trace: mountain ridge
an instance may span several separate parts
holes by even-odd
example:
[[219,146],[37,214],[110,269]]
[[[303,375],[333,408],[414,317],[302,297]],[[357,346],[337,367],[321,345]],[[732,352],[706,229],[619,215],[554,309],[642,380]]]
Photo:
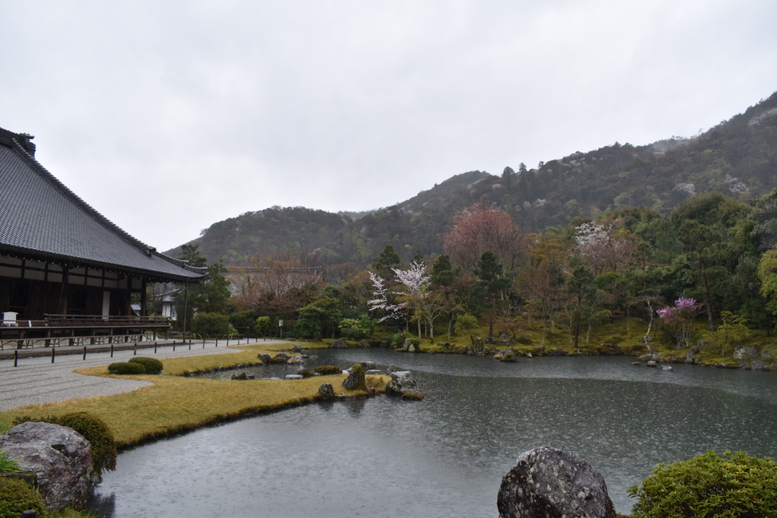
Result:
[[[548,227],[563,227],[576,218],[591,219],[611,210],[645,206],[665,214],[689,196],[714,190],[744,201],[777,189],[777,105],[776,93],[710,129],[690,138],[673,137],[642,146],[617,143],[584,153],[578,152],[528,168],[520,164],[517,171],[507,166],[500,176],[482,171],[462,172],[402,202],[370,211],[333,213],[302,207],[275,207],[247,213],[212,224],[200,237],[187,243],[198,245],[204,257],[231,265],[247,265],[254,256],[292,254],[307,263],[334,264],[350,262],[365,266],[389,243],[408,260],[413,254],[434,255],[442,252],[442,237],[449,229],[456,213],[478,201],[493,202],[512,217],[524,232],[539,232]],[[174,256],[180,251],[178,247],[167,252]]]

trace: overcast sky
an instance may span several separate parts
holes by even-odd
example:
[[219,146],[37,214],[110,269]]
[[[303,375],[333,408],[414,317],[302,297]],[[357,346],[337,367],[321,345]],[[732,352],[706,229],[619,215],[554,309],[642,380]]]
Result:
[[741,112],[777,91],[777,2],[771,0],[532,0],[176,1],[0,0],[3,65],[0,75],[0,128],[36,135],[37,159],[80,197],[133,236],[163,251],[189,241],[216,221],[273,206],[302,206],[330,211],[374,209],[399,203],[457,174],[478,169],[499,175],[506,166],[528,165],[621,142],[641,145],[672,136],[691,136]]

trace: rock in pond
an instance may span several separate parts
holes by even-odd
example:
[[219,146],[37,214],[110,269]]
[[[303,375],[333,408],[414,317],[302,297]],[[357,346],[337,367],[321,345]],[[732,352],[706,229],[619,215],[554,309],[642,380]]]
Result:
[[37,422],[26,422],[13,427],[0,437],[0,448],[11,458],[18,462],[22,470],[36,473],[38,489],[50,509],[57,511],[70,507],[82,510],[86,503],[93,473],[93,462],[90,442],[71,428],[49,423]]
[[517,359],[515,353],[509,349],[501,350],[495,354],[494,359],[504,362],[515,362]]
[[[400,396],[407,400],[421,400],[424,396],[417,386],[417,382],[410,371],[396,371],[390,373],[391,379],[386,385],[385,393],[388,395]],[[406,398],[404,396],[409,393],[414,393]]]
[[614,507],[608,495],[604,478],[588,464],[571,453],[544,446],[526,452],[519,458],[516,465],[503,477],[498,496],[497,504],[500,518],[538,518],[543,517],[616,518]]
[[335,395],[333,387],[330,383],[320,385],[318,390],[318,394],[321,400],[329,401],[335,399]]
[[361,391],[366,390],[365,369],[359,364],[355,364],[350,370],[350,372],[346,379],[342,382],[342,386],[347,390]]

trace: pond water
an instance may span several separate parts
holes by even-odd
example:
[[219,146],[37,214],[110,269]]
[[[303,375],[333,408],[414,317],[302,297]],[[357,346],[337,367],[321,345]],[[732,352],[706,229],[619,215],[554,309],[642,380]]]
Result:
[[689,459],[706,451],[742,450],[757,456],[777,456],[777,373],[720,369],[675,365],[672,372],[630,365],[629,357],[523,358],[513,364],[456,355],[401,354],[379,349],[324,350],[312,364],[338,364],[344,367],[366,360],[412,370],[427,398],[421,402],[405,402],[381,396],[372,399],[303,406],[207,428],[121,453],[116,471],[107,473],[91,499],[91,507],[100,517],[195,516],[315,517],[354,516],[497,517],[496,498],[501,479],[522,452],[543,445],[571,451],[591,464],[604,477],[617,512],[628,513],[632,503],[625,490],[648,476],[657,463]]

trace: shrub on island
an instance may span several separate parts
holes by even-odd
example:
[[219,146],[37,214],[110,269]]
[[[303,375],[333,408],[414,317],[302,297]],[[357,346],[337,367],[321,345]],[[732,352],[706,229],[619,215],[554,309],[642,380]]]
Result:
[[123,375],[132,375],[145,374],[146,370],[143,364],[139,363],[123,362],[116,362],[108,365],[108,371],[110,374]]
[[329,366],[319,366],[314,368],[314,371],[322,375],[329,375],[340,374],[344,371],[341,367],[328,365]]
[[129,360],[129,363],[135,363],[143,365],[145,369],[145,374],[158,374],[162,372],[163,366],[162,362],[156,359],[147,357],[136,357]]

